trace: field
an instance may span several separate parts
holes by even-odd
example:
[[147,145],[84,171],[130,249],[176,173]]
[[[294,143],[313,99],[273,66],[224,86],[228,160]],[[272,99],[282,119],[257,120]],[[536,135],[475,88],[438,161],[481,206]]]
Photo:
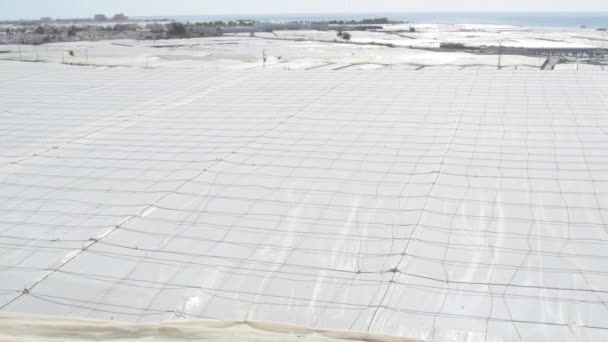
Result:
[[[534,48],[604,49],[608,47],[606,32],[589,29],[552,29],[473,25],[416,25],[416,32],[409,32],[409,25],[389,25],[379,31],[351,31],[352,39],[346,42],[338,38],[335,31],[284,31],[250,34],[228,34],[222,37],[149,41],[123,40],[59,43],[40,45],[4,45],[0,47],[0,59],[88,65],[157,68],[181,68],[241,70],[268,69],[378,69],[382,68],[395,69],[445,68],[454,70],[467,69],[505,69],[538,69],[546,62],[547,56],[513,54],[479,53],[472,51],[444,51],[440,49],[441,43],[462,44],[471,49],[492,46]],[[604,58],[577,58],[570,56],[555,69],[576,69],[579,63],[587,70],[608,70],[608,61]]]

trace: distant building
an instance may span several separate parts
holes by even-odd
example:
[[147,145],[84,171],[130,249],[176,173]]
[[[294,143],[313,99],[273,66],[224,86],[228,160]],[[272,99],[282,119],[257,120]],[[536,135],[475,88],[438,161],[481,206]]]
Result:
[[42,22],[52,22],[54,21],[53,18],[49,17],[41,17],[40,20]]
[[93,20],[99,22],[107,21],[109,19],[103,14],[96,14],[95,16],[94,14]]
[[249,33],[254,32],[257,30],[251,27],[222,27],[221,29],[223,33],[231,34],[238,33]]
[[112,18],[112,21],[127,21],[128,19],[128,18],[125,14],[121,13],[117,13],[119,14],[115,14]]

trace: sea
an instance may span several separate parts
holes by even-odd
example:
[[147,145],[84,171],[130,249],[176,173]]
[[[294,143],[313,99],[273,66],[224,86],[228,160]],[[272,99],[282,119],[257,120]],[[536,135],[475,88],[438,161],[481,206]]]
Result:
[[342,20],[359,20],[373,18],[381,18],[385,17],[389,19],[412,23],[439,24],[473,24],[496,25],[507,25],[527,27],[575,27],[608,28],[608,12],[482,12],[414,12],[408,13],[394,12],[386,13],[378,12],[376,13],[336,13],[314,14],[260,14],[250,15],[246,14],[222,15],[202,15],[137,17],[141,19],[160,19],[165,18],[184,22],[188,21],[192,22],[247,19],[252,20],[272,22],[315,21]]

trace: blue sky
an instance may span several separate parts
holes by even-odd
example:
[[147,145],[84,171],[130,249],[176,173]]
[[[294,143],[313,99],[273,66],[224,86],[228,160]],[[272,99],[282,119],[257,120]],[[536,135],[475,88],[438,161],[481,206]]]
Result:
[[407,0],[217,0],[207,0],[0,0],[0,19],[38,18],[42,16],[61,17],[89,17],[96,13],[112,14],[119,12],[134,16],[218,14],[325,13],[364,12],[449,11],[569,11],[582,12],[601,11],[608,12],[608,0],[419,0],[415,1]]

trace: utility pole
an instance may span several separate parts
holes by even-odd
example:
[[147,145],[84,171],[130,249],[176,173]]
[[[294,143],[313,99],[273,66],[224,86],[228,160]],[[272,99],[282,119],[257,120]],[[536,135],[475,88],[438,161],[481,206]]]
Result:
[[502,49],[503,40],[500,40],[498,46],[498,62],[497,69],[500,70],[501,68]]

